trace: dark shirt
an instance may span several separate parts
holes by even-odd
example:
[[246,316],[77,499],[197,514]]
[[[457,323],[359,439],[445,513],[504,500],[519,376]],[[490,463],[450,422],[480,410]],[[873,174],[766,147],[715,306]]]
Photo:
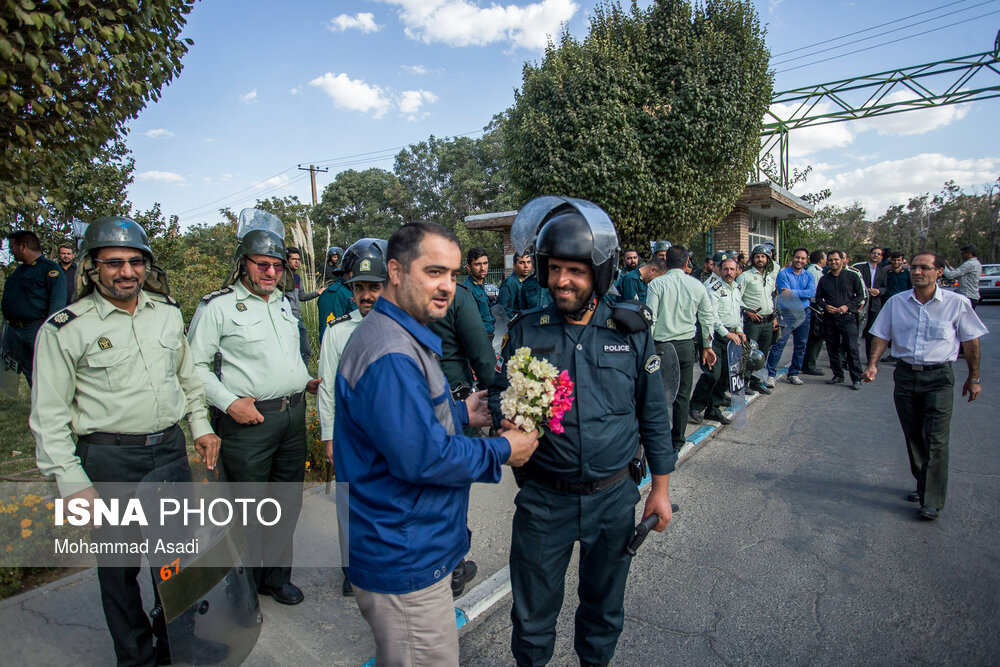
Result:
[[847,305],[849,314],[858,312],[860,306],[866,295],[866,289],[860,277],[854,272],[844,269],[837,277],[831,272],[826,273],[820,280],[815,299],[816,305],[823,311],[827,305],[837,307]]
[[473,372],[479,388],[486,389],[494,379],[496,358],[482,322],[476,302],[470,291],[463,285],[457,285],[454,298],[443,318],[429,323],[428,328],[441,339],[441,354],[439,358],[440,365],[450,386],[454,389],[460,382],[469,386],[473,386]]
[[640,268],[637,268],[624,274],[620,277],[618,290],[620,295],[620,301],[629,300],[638,300],[645,303],[647,291],[647,285],[642,277]]
[[331,285],[319,296],[318,305],[321,326],[358,308],[353,299],[353,292],[341,277],[336,277]]
[[57,263],[41,256],[33,264],[21,263],[6,279],[0,305],[4,318],[9,322],[18,322],[27,323],[42,320],[66,306],[67,289],[66,284],[66,275]]
[[495,319],[490,309],[489,297],[486,294],[484,285],[476,282],[468,275],[463,283],[474,297],[478,307],[479,312],[488,336],[492,338],[495,326]]
[[78,268],[77,262],[72,262],[67,268],[63,269],[62,264],[59,265],[66,277],[67,304],[73,303],[76,299],[76,279]]
[[909,269],[904,268],[898,273],[888,270],[885,275],[886,279],[886,289],[885,300],[894,295],[912,288],[912,286]]
[[523,282],[514,272],[502,282],[499,290],[498,303],[503,306],[508,317],[513,318],[519,312],[516,308],[515,304],[517,296],[521,289]]
[[547,289],[541,287],[537,279],[537,275],[533,273],[522,284],[521,289],[517,296],[516,301],[517,311],[522,312],[533,309],[546,306],[552,303],[551,295]]
[[630,334],[613,327],[612,309],[600,301],[587,326],[570,326],[554,305],[527,312],[512,326],[501,354],[502,364],[489,391],[489,406],[496,426],[501,421],[500,394],[508,386],[506,361],[519,347],[530,347],[534,357],[547,360],[560,370],[566,370],[575,384],[573,405],[563,418],[564,433],[558,435],[546,427],[530,463],[571,482],[593,481],[609,477],[629,463],[641,442],[645,448],[652,474],[668,474],[673,471],[676,460],[670,436],[668,407],[652,338],[648,329]]

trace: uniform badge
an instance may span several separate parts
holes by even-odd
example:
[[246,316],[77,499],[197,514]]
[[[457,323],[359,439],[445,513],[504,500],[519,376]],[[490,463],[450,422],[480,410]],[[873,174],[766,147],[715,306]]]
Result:
[[64,324],[69,321],[70,317],[65,311],[56,314],[53,318],[53,322],[57,324]]
[[720,282],[718,282],[713,284],[712,289],[716,291],[720,289],[722,287],[722,283]]
[[613,320],[612,319],[608,319],[606,323],[607,328],[612,330],[616,330],[616,326]]
[[720,296],[723,297],[727,297],[728,295],[727,293],[724,289],[720,291]]
[[328,316],[326,320],[326,324],[329,325],[333,323],[336,318],[334,316],[332,312],[328,315]]
[[60,271],[56,270],[51,270],[47,273],[48,277],[54,278],[58,277]]
[[652,322],[652,318],[651,311],[647,308],[645,308],[641,311],[644,317],[647,321]]
[[237,302],[236,305],[236,309],[241,312],[245,311],[247,310],[247,306],[242,302]]
[[106,337],[101,337],[98,341],[98,345],[102,350],[106,350],[112,348],[113,346],[112,342]]
[[545,325],[549,324],[550,320],[550,316],[548,314],[544,314],[540,317],[539,324],[541,325]]
[[358,271],[363,273],[371,271],[371,262],[368,258],[361,261]]
[[660,369],[661,365],[661,359],[659,355],[654,354],[649,357],[645,363],[644,368],[646,372],[651,374],[656,372]]
[[509,334],[505,333],[502,339],[500,350],[501,352],[502,353],[506,346],[509,340]]

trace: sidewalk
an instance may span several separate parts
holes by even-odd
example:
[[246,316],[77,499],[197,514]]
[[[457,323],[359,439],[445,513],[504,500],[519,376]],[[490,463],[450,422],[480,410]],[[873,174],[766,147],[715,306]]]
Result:
[[[104,620],[95,569],[89,569],[12,598],[0,601],[0,625],[4,633],[2,664],[35,665],[71,664],[104,665],[116,662],[112,645]],[[265,620],[258,643],[246,662],[250,665],[322,664],[358,667],[373,660],[374,646],[369,630],[352,598],[343,598],[340,592],[342,577],[340,568],[295,568],[292,579],[305,593],[305,602],[292,607],[277,604],[269,597],[262,597],[260,603]],[[456,616],[459,629],[483,614],[511,591],[507,567],[515,483],[507,467],[500,485],[477,484],[472,487],[468,525],[472,531],[472,546],[468,557],[477,562],[480,571],[472,587],[456,604]],[[678,466],[722,426],[708,419],[702,426],[688,425],[686,446],[682,449]],[[335,548],[324,544],[323,532],[315,527],[300,528],[296,535],[296,549]],[[149,577],[140,577],[146,609],[152,608],[151,583]],[[307,492],[305,502],[310,502],[310,496],[322,493],[322,485]],[[750,397],[749,404],[761,396]]]

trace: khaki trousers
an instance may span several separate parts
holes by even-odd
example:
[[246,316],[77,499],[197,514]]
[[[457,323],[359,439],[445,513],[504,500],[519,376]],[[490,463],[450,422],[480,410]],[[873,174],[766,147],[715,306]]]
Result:
[[355,585],[355,594],[360,611],[372,630],[376,645],[375,663],[379,667],[457,666],[459,653],[456,619],[451,588],[451,577],[447,576],[429,587],[405,594],[385,594],[366,591]]

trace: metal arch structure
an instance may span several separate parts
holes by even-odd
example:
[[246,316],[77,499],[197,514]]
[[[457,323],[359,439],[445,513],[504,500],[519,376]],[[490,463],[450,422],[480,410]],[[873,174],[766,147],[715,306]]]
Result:
[[[908,67],[780,92],[774,95],[762,126],[760,156],[765,156],[778,148],[780,168],[780,184],[786,188],[790,187],[788,152],[790,130],[970,102],[1000,97],[1000,31],[992,51]],[[772,109],[778,104],[793,107],[788,117],[779,117]],[[767,177],[758,158],[757,178]],[[833,106],[832,110],[817,111],[817,107],[824,102]],[[909,91],[913,95],[902,97],[897,93]],[[986,85],[986,78],[995,85]]]

